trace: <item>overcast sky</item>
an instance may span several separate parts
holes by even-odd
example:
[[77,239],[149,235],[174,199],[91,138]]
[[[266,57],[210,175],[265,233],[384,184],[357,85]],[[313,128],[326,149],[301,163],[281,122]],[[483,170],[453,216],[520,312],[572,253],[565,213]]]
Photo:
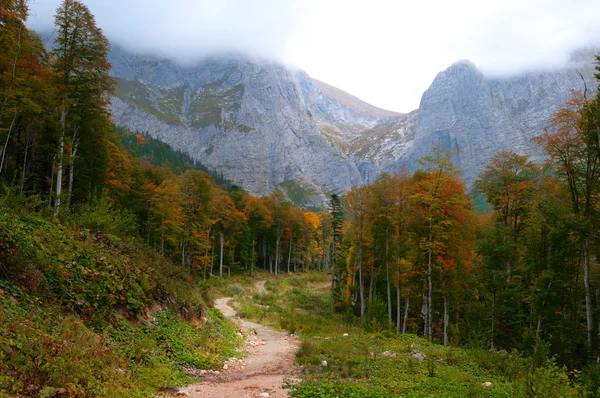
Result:
[[[417,108],[422,94],[429,86],[437,73],[459,59],[470,59],[487,75],[514,75],[530,69],[554,68],[564,64],[573,49],[600,43],[600,0],[500,0],[492,1],[470,0],[355,0],[82,0],[88,6],[109,39],[131,50],[156,53],[189,62],[216,52],[242,52],[283,62],[304,69],[312,76],[347,91],[372,104],[386,109],[407,112]],[[40,30],[52,29],[54,12],[61,0],[31,0],[30,27]]]

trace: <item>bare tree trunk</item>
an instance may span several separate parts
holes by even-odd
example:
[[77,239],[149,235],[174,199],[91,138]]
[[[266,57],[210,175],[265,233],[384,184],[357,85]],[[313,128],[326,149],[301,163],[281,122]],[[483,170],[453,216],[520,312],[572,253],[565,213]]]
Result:
[[263,269],[267,270],[266,269],[267,259],[267,243],[265,234],[263,234],[262,239],[263,246],[262,244],[263,252]]
[[404,334],[406,333],[408,316],[409,312],[410,296],[410,289],[407,294],[405,305],[404,319],[403,320],[402,333]]
[[391,325],[393,321],[392,314],[391,289],[390,281],[389,262],[389,229],[386,221],[385,254],[386,279],[387,289],[387,298],[388,316],[388,320]]
[[234,251],[233,244],[230,244],[230,260],[227,266],[228,274],[228,278],[230,278],[231,265],[234,263]]
[[432,252],[433,230],[432,220],[430,217],[429,232],[429,237],[428,260],[427,287],[427,293],[428,297],[427,302],[427,309],[426,307],[427,314],[426,316],[427,322],[428,338],[431,343],[432,339]]
[[222,232],[221,231],[219,236],[220,240],[220,252],[219,271],[219,277],[221,277],[222,279],[223,271],[223,259],[224,239],[224,233]]
[[27,130],[27,134],[25,146],[24,151],[24,157],[22,171],[21,180],[20,193],[23,194],[24,189],[25,185],[26,175],[28,157],[28,153],[30,145],[31,140],[30,135],[31,135],[31,131],[30,126]]
[[71,204],[72,192],[74,176],[74,165],[75,157],[78,151],[79,139],[77,135],[77,130],[76,128],[74,134],[73,147],[70,155],[69,162],[69,172],[68,189],[66,203],[66,208],[69,209]]
[[397,316],[396,323],[396,329],[397,333],[400,333],[401,329],[401,291],[399,281],[396,288],[397,300],[397,305],[396,318]]
[[449,320],[448,307],[448,301],[447,297],[444,297],[444,342],[444,346],[448,346],[448,332],[447,332]]
[[53,161],[51,175],[50,194],[48,203],[48,207],[50,210],[51,206],[51,200],[53,192],[54,184],[54,174],[55,176],[54,169],[54,163]]
[[275,275],[278,275],[279,264],[280,252],[280,248],[281,236],[278,236],[276,241],[276,245],[275,264]]
[[1,173],[4,166],[4,163],[7,151],[9,141],[14,125],[15,122],[18,115],[18,111],[14,116],[8,131],[7,136],[5,143],[5,144],[2,150],[2,154],[0,162],[0,173]]
[[588,347],[591,353],[592,352],[593,346],[593,312],[592,304],[590,288],[590,275],[589,252],[589,237],[585,236],[583,244],[584,268],[584,277],[585,295],[586,309],[587,331]]
[[494,349],[494,344],[495,324],[495,291],[493,291],[492,294],[492,307],[491,334],[491,349]]
[[290,242],[288,254],[287,268],[287,272],[289,275],[290,271],[291,256],[292,248],[292,239],[290,235]]
[[211,270],[210,274],[213,275],[214,273],[214,252],[215,248],[214,235],[213,235],[211,240],[212,240],[211,258]]
[[56,192],[56,196],[54,212],[54,218],[58,217],[60,210],[61,205],[62,183],[63,168],[64,148],[64,140],[66,124],[66,117],[67,113],[66,104],[67,99],[65,94],[63,101],[61,112],[60,123],[60,129],[58,149],[57,156],[57,169]]
[[333,245],[334,243],[333,253],[334,257],[331,268],[331,293],[330,310],[333,315],[334,311],[335,291],[335,250],[335,237]]
[[256,255],[255,248],[256,242],[257,241],[253,240],[252,249],[252,255],[250,269],[250,274],[251,278],[253,275],[253,271],[255,259],[257,258],[257,253]]
[[365,300],[364,289],[363,277],[362,252],[362,238],[360,238],[359,241],[358,259],[359,263],[359,285],[360,303],[360,307],[361,321],[364,322],[364,318],[366,306]]

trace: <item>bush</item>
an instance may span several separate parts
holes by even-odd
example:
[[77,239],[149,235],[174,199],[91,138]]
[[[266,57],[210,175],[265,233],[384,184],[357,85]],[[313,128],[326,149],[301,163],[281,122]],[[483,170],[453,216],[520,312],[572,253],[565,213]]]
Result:
[[68,219],[67,223],[73,226],[86,228],[95,231],[102,231],[108,234],[120,236],[135,236],[139,229],[137,223],[138,223],[136,215],[129,211],[124,209],[117,209],[107,196],[102,196],[100,199],[94,199],[91,203],[79,205]]

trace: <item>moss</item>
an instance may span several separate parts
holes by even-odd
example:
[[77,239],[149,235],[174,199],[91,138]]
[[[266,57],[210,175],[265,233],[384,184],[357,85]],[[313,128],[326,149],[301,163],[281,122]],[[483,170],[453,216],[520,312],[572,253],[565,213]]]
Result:
[[280,191],[290,200],[296,205],[302,206],[318,196],[319,192],[312,187],[304,187],[299,184],[293,180],[286,180],[276,185],[276,189]]
[[226,119],[223,124],[223,128],[227,131],[235,131],[245,133],[255,130],[251,127],[238,122],[235,118],[229,118],[231,119]]
[[188,112],[188,117],[191,122],[190,125],[197,128],[207,127],[213,125],[219,127],[222,123],[221,115],[223,111],[228,112],[233,112],[241,108],[241,101],[244,91],[244,86],[240,84],[229,89],[223,92],[219,92],[216,88],[212,88],[210,85],[206,86],[193,97]]
[[133,104],[143,111],[155,116],[160,120],[173,125],[184,126],[179,116],[183,101],[184,89],[162,90],[163,97],[155,94],[145,85],[138,81],[132,81],[116,78],[118,85],[116,92],[117,97],[126,102]]

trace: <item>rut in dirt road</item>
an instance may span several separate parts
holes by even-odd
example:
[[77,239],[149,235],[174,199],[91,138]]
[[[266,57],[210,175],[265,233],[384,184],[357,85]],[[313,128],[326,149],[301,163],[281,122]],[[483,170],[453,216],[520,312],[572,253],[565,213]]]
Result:
[[[256,333],[255,343],[246,347],[244,360],[245,366],[224,370],[217,375],[211,374],[205,376],[201,384],[191,385],[179,391],[188,397],[217,397],[221,398],[248,397],[287,397],[287,390],[281,387],[294,370],[294,354],[299,345],[298,341],[287,334],[266,326],[237,318],[235,310],[226,303],[232,298],[221,298],[216,301],[215,307],[221,311],[224,316],[238,324],[242,331],[252,330]],[[264,293],[264,281],[256,283],[256,287],[259,293]]]

